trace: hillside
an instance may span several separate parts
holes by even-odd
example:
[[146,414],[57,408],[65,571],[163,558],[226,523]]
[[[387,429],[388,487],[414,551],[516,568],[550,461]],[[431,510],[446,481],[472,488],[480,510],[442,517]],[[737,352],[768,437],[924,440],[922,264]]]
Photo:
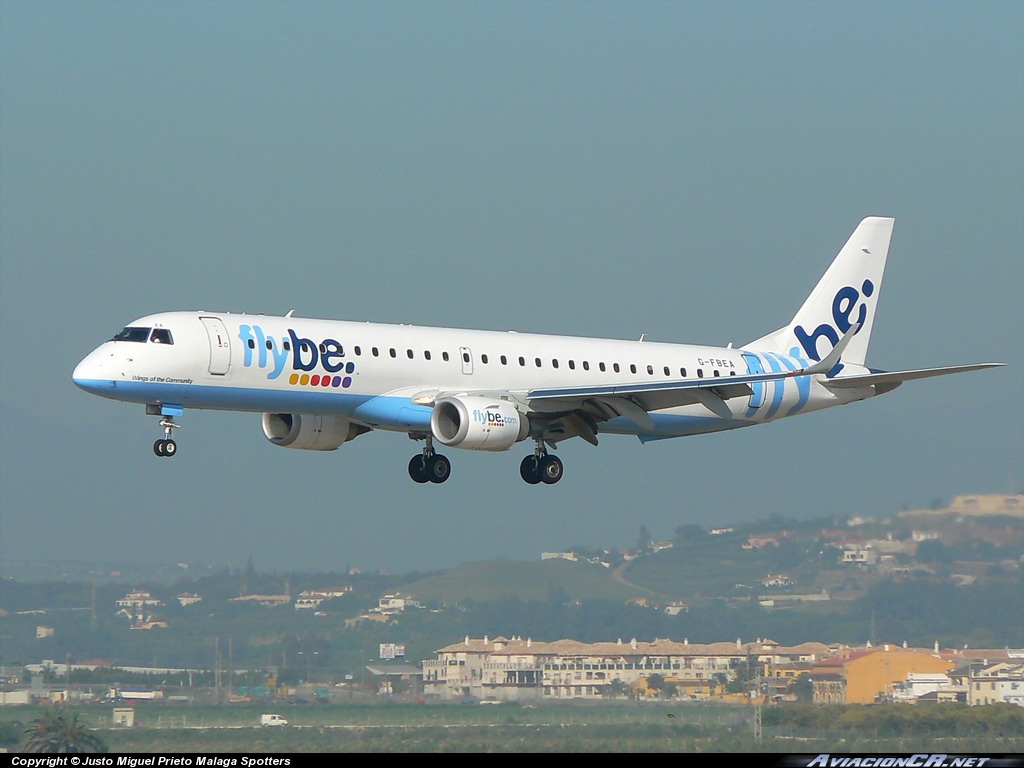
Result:
[[530,601],[551,599],[554,594],[564,595],[573,600],[609,599],[623,602],[644,593],[644,589],[630,586],[615,580],[611,568],[582,562],[571,562],[561,559],[551,559],[538,562],[509,561],[505,560],[465,563],[449,570],[401,585],[400,591],[415,595],[421,602],[450,605],[471,600],[480,602],[512,597]]

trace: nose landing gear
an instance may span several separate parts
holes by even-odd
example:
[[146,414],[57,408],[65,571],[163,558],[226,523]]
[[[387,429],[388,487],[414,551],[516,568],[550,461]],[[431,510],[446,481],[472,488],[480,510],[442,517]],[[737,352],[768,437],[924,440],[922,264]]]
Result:
[[161,457],[172,457],[176,455],[177,449],[176,443],[172,438],[173,429],[178,428],[182,425],[173,422],[173,416],[164,416],[159,423],[164,429],[165,433],[165,437],[154,442],[153,446],[153,450],[156,456]]

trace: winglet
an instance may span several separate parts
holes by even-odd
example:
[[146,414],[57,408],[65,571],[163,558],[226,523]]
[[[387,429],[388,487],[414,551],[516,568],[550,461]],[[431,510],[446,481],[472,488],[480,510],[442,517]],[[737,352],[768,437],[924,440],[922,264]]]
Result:
[[817,363],[806,368],[801,373],[805,375],[827,373],[833,369],[840,361],[841,356],[852,339],[860,327],[860,323],[854,323],[825,358]]

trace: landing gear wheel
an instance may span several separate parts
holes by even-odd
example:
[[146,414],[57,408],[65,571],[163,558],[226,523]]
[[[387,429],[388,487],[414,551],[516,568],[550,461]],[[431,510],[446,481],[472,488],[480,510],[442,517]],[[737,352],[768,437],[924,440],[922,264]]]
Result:
[[541,482],[541,474],[538,457],[534,455],[530,455],[523,459],[520,466],[520,473],[523,480],[529,484],[534,485]]
[[420,454],[413,457],[410,461],[408,467],[409,474],[412,480],[417,483],[426,483],[430,479],[427,474],[426,466],[427,458]]
[[439,454],[435,454],[427,459],[426,466],[426,470],[429,481],[438,484],[445,482],[450,477],[451,469],[450,461],[444,456]]
[[540,461],[539,471],[541,480],[546,484],[553,484],[558,482],[562,477],[564,469],[562,461],[558,457],[551,455],[546,455]]
[[[165,437],[154,442],[153,447],[154,454],[159,457],[172,457],[176,454],[177,448],[175,441],[171,437],[173,430],[181,426],[173,421],[173,416],[165,416],[159,422],[160,426],[164,428]],[[147,413],[150,413],[150,406],[147,406]]]

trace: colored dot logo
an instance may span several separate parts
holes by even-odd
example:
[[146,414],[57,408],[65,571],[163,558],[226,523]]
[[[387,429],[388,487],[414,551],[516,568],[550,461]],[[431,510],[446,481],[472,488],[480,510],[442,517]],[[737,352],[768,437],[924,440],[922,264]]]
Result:
[[306,373],[300,374],[296,373],[292,373],[289,378],[289,384],[293,386],[329,388],[347,388],[351,386],[353,379],[349,376],[335,376],[315,374],[311,375]]

